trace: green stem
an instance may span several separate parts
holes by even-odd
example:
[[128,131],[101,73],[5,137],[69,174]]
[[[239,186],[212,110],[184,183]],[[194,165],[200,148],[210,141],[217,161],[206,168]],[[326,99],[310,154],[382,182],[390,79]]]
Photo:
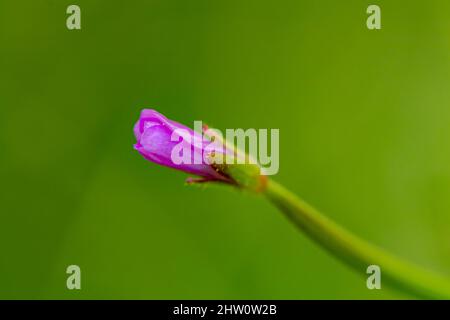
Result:
[[430,272],[425,269],[402,260],[354,235],[326,217],[314,208],[274,181],[269,180],[264,193],[295,225],[329,252],[354,268],[359,272],[367,276],[366,272],[368,265],[378,265],[381,270],[381,277],[382,281],[420,298],[433,299],[450,299],[450,283],[448,279]]

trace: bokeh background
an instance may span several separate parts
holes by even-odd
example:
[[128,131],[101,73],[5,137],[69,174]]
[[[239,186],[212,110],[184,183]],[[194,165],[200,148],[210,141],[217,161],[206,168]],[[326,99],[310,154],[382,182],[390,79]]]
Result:
[[[173,119],[188,124],[200,119],[217,128],[280,128],[280,172],[275,178],[355,233],[406,258],[450,276],[450,1],[315,1],[170,0],[130,1],[0,0],[0,298],[61,299],[115,298],[136,299],[371,299],[410,298],[386,287],[373,291],[366,289],[365,279],[337,261],[296,230],[276,209],[262,198],[221,187],[203,188],[184,186],[185,174],[150,164],[134,151],[132,127],[143,107],[153,107]],[[76,3],[82,8],[82,31],[68,31],[65,24],[67,5]],[[366,7],[374,2],[382,8],[382,31],[369,31],[366,27]],[[81,266],[82,290],[66,290],[66,266],[73,264]]]

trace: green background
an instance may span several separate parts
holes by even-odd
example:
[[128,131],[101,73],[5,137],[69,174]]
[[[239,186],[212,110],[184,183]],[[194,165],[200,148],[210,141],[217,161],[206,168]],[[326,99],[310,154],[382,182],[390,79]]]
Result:
[[[280,172],[273,177],[355,233],[399,255],[450,276],[450,1],[244,1],[101,1],[34,1],[0,0],[0,298],[254,299],[367,298],[410,298],[382,285],[382,290],[367,290],[365,279],[333,258],[296,230],[276,209],[262,198],[223,187],[200,188],[184,186],[185,174],[146,162],[133,148],[132,127],[143,107],[153,107],[170,118],[191,126],[194,120],[202,120],[215,128],[280,128]],[[74,2],[82,8],[82,31],[69,31],[66,27],[66,7]],[[382,30],[372,32],[366,28],[366,7],[374,2],[382,8]],[[82,267],[82,290],[69,291],[66,287],[66,268],[73,263]]]

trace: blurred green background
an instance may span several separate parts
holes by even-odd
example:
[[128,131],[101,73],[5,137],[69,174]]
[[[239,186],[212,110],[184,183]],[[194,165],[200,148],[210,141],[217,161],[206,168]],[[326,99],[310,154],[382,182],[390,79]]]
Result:
[[[275,178],[353,232],[406,258],[450,276],[450,1],[285,1],[199,1],[163,0],[114,2],[108,1],[0,0],[0,250],[0,298],[248,299],[372,299],[409,298],[383,285],[382,290],[368,291],[364,278],[340,263],[297,231],[274,207],[259,197],[221,187],[201,188],[184,186],[185,174],[146,162],[133,148],[132,128],[142,107],[153,107],[170,118],[189,125],[200,119],[217,128],[280,128],[280,172]],[[382,31],[369,31],[366,27],[366,7],[374,2],[382,8]],[[82,31],[69,31],[66,27],[66,6],[75,3],[81,7]],[[66,267],[72,263],[81,266],[82,290],[66,290]]]

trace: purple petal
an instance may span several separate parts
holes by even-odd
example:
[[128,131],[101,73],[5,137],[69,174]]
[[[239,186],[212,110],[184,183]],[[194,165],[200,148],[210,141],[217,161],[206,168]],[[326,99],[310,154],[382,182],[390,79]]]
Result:
[[[165,166],[214,180],[228,181],[230,179],[219,173],[210,165],[203,163],[203,151],[208,142],[202,141],[202,135],[183,125],[168,119],[157,111],[149,109],[144,109],[141,113],[140,117],[134,128],[134,132],[137,142],[134,146],[136,150],[143,155],[145,159],[156,163]],[[181,142],[190,144],[185,147],[191,148],[191,164],[177,164],[173,162],[171,157],[173,148]],[[176,130],[184,130],[189,139],[183,142],[181,136],[179,141],[171,141],[172,133]],[[195,159],[202,159],[202,164],[193,164]]]

